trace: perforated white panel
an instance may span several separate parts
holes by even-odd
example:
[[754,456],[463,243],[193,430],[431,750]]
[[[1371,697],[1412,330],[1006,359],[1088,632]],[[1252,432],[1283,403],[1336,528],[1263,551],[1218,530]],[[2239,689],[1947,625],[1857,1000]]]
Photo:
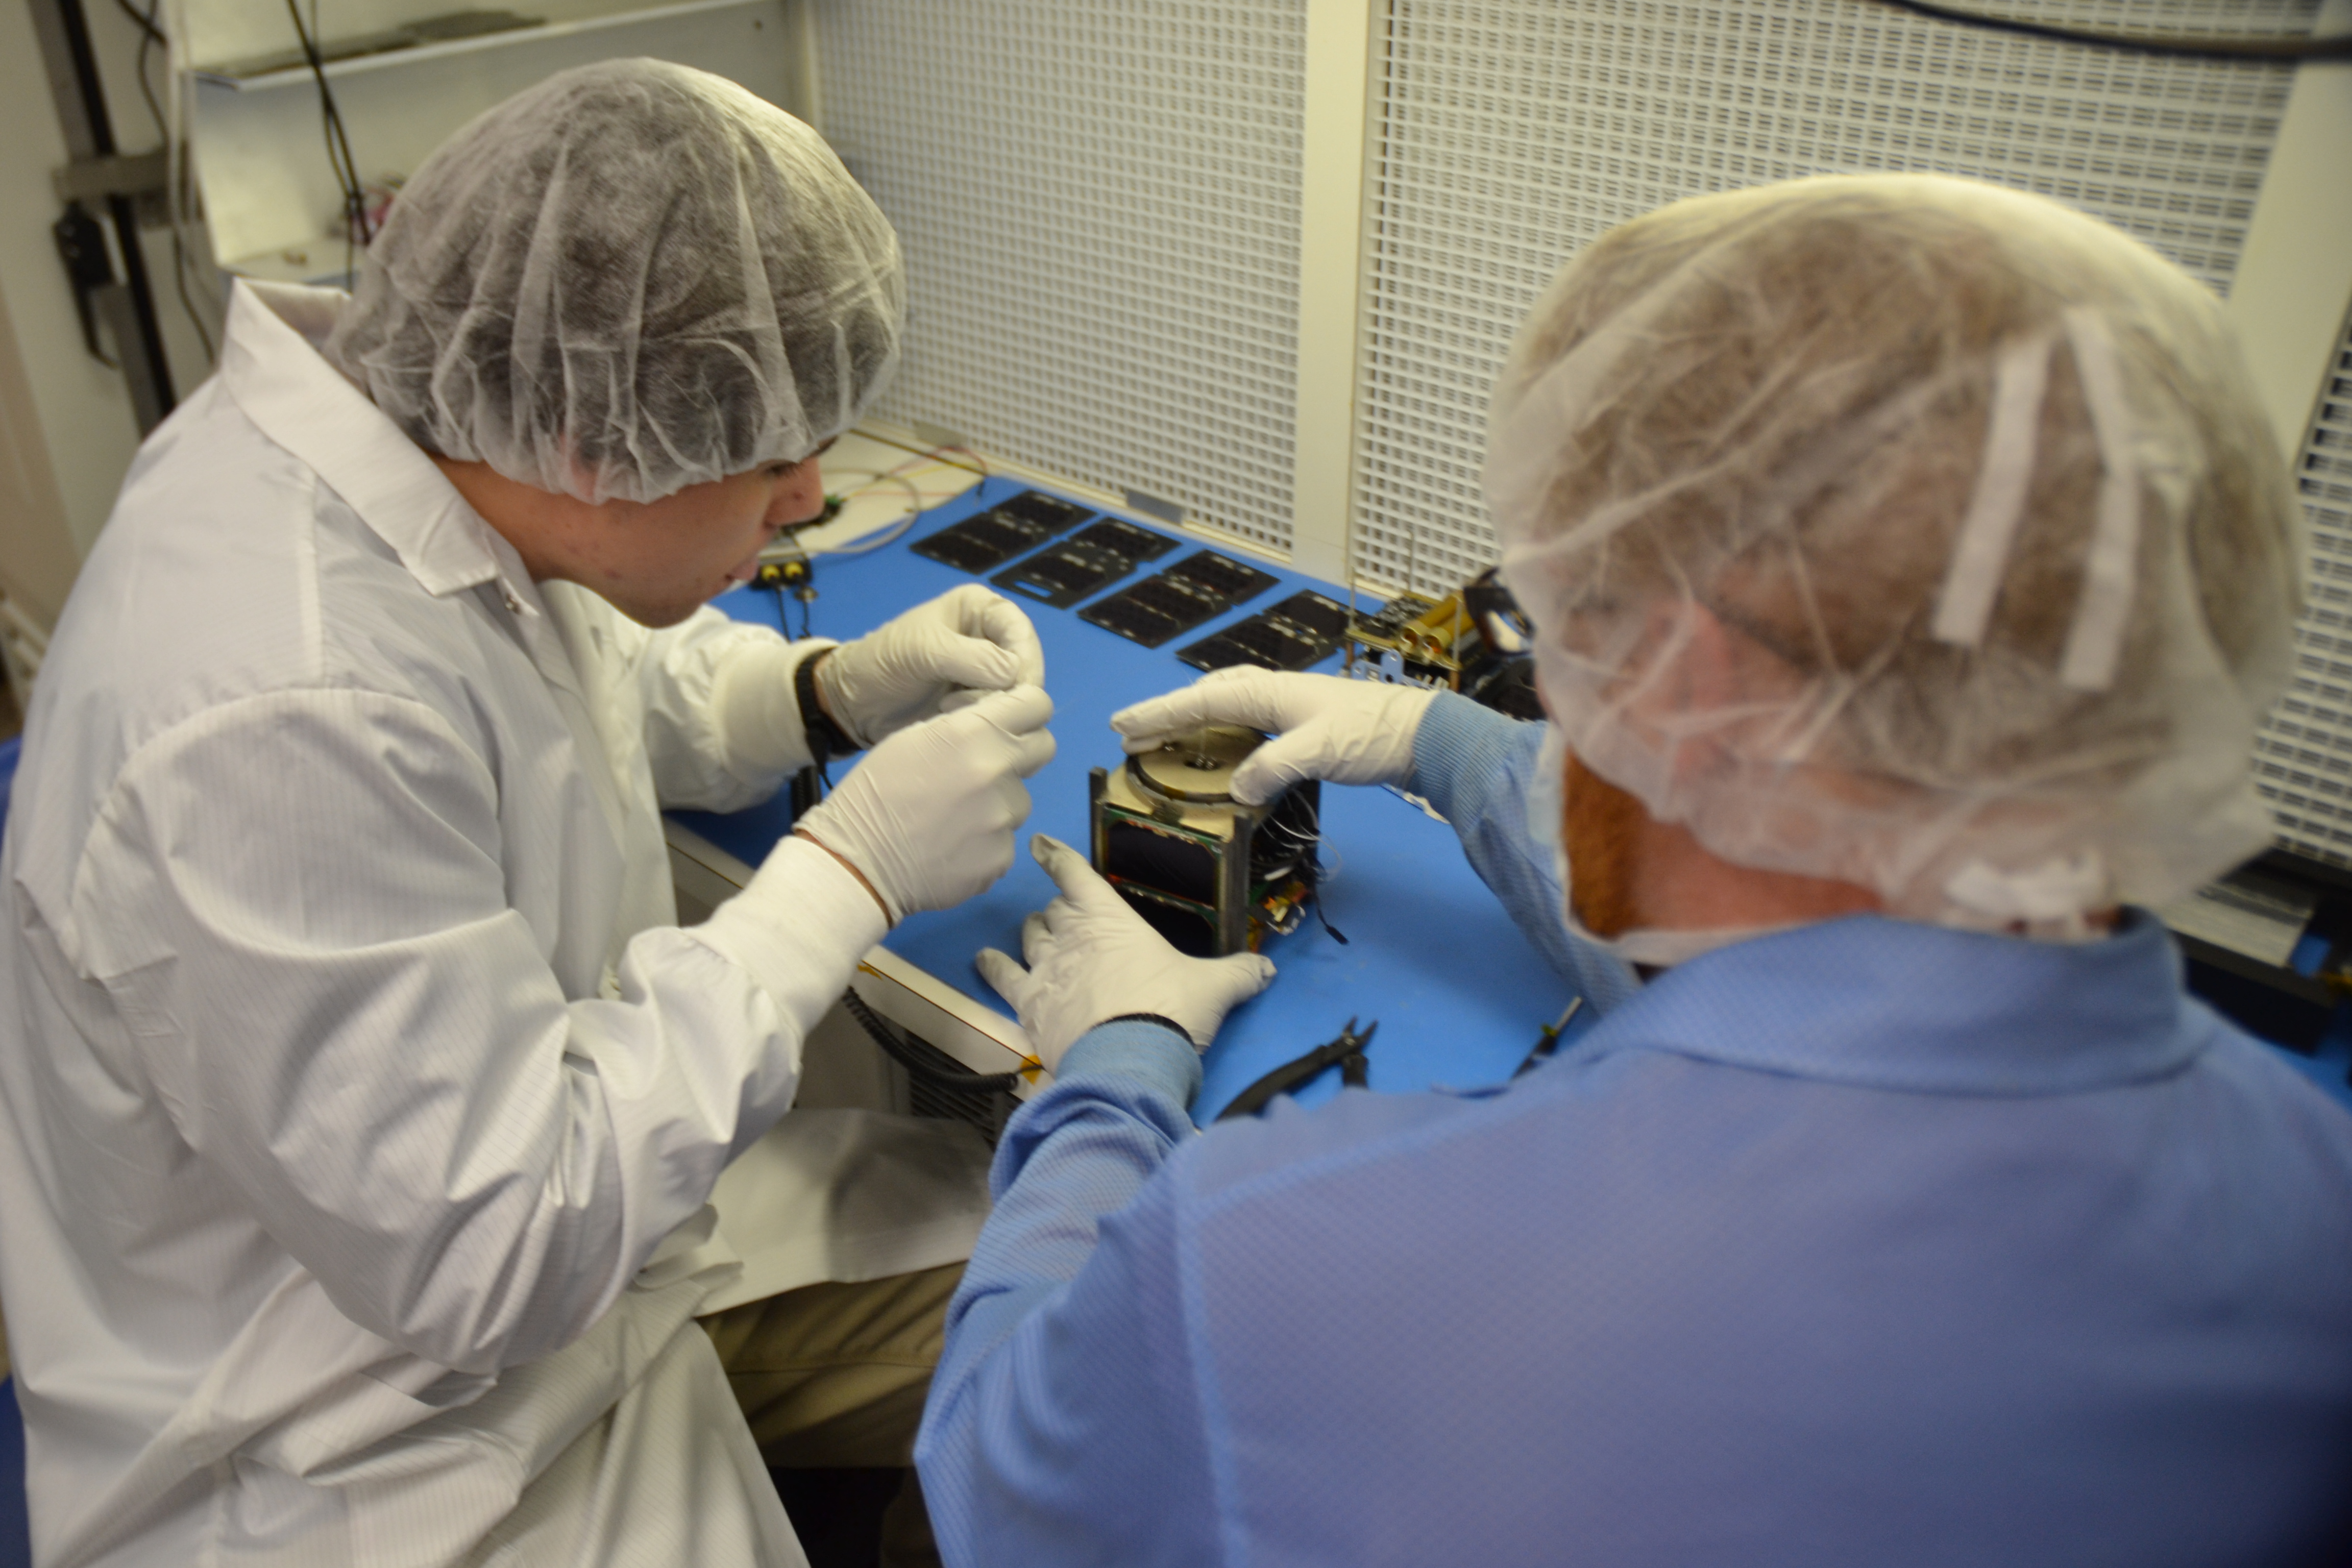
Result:
[[911,321],[908,363],[879,411],[887,417],[949,426],[995,454],[1110,489],[1132,488],[1182,504],[1189,517],[1283,550],[1290,545],[1305,0],[821,0],[816,11],[823,130],[896,225],[910,262]]
[[[2118,225],[2225,291],[2292,79],[2287,67],[2183,60],[2017,37],[1929,21],[1857,0],[1391,0],[1386,89],[1366,215],[1366,280],[1352,539],[1356,572],[1372,581],[1443,590],[1493,562],[1494,540],[1478,490],[1487,390],[1517,321],[1563,260],[1609,226],[1681,196],[1814,173],[1895,170],[1966,174],[2044,193]],[[1972,0],[1976,9],[2078,27],[2307,34],[2318,0]]]
[[2274,710],[2256,744],[2259,785],[2273,805],[2282,845],[2340,865],[2352,866],[2352,320],[2347,320],[2331,378],[2300,455],[2297,477],[2313,537],[2309,606],[2297,627],[2298,668],[2291,690]]

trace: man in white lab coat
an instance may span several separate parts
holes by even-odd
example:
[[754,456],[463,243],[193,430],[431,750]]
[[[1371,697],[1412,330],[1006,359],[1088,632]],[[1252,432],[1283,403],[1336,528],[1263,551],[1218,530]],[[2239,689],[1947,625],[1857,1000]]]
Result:
[[[145,445],[61,623],[34,708],[4,853],[11,922],[0,949],[0,1279],[27,1428],[35,1551],[42,1564],[798,1563],[803,1559],[716,1352],[693,1321],[763,1243],[836,1263],[766,1275],[772,1286],[847,1279],[747,1310],[856,1388],[847,1400],[801,1390],[799,1463],[867,1464],[910,1431],[967,1223],[806,1243],[841,1211],[827,1169],[887,1167],[894,1146],[958,1165],[889,1119],[789,1119],[803,1038],[893,920],[966,898],[1002,873],[1050,740],[1036,639],[1011,605],[968,588],[839,648],[734,625],[701,605],[822,500],[813,454],[856,418],[896,362],[903,285],[890,227],[812,131],[715,77],[637,60],[566,72],[481,117],[418,169],[368,258],[357,294],[239,284],[219,370]],[[677,930],[656,802],[727,810],[760,800],[811,755],[811,740],[874,749],[705,926]],[[774,1156],[764,1212],[715,1220],[707,1204],[722,1168],[757,1143]]]

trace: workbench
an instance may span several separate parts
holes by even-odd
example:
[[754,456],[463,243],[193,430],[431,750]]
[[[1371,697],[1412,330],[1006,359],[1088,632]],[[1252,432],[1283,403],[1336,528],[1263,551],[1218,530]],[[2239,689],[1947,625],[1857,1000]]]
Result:
[[[1351,1017],[1381,1027],[1366,1054],[1374,1091],[1488,1085],[1507,1079],[1572,995],[1466,863],[1452,828],[1394,791],[1325,784],[1322,798],[1325,918],[1349,941],[1338,942],[1315,918],[1263,948],[1279,972],[1266,993],[1234,1010],[1207,1056],[1196,1117],[1203,1122],[1262,1072],[1335,1037]],[[1231,543],[1114,510],[1105,513],[1179,538],[1181,548],[1106,584],[1070,610],[1013,596],[1037,626],[1055,706],[1056,759],[1028,783],[1034,806],[1012,872],[958,909],[910,916],[870,956],[857,981],[860,994],[887,1017],[976,1072],[1008,1071],[1028,1053],[1025,1035],[971,963],[983,946],[1019,954],[1022,920],[1054,897],[1055,888],[1026,854],[1027,834],[1041,831],[1084,849],[1087,841],[1089,770],[1124,761],[1110,713],[1198,678],[1176,650],[1308,587],[1345,600],[1346,590],[1250,556]],[[910,552],[911,544],[1034,486],[1000,475],[922,514],[900,538],[864,554],[817,557],[810,632],[846,641],[914,605],[978,578]],[[1079,619],[1076,610],[1205,547],[1271,572],[1279,584],[1154,649]],[[790,803],[781,795],[768,805],[724,816],[675,812],[668,826],[674,868],[688,902],[712,903],[740,882],[791,826]],[[772,591],[745,587],[715,602],[739,620],[779,626],[783,607]],[[1339,1092],[1335,1070],[1297,1096],[1309,1105]],[[792,603],[791,635],[800,635],[800,605]],[[1337,653],[1315,668],[1338,671]]]

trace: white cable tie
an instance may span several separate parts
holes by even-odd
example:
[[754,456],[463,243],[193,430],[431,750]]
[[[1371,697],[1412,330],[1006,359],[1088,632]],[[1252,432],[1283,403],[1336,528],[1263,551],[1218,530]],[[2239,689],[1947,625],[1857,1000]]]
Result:
[[1999,353],[1983,450],[1974,489],[1961,522],[1931,633],[1938,641],[1973,647],[1981,644],[2022,514],[2035,459],[2038,431],[2055,334],[2045,332],[2011,342]]
[[2099,691],[2111,685],[2132,603],[2141,522],[2140,482],[2128,403],[2111,339],[2097,313],[2085,307],[2074,307],[2063,317],[2104,466],[2094,531],[2085,563],[2084,584],[2061,664],[2061,679],[2067,687]]

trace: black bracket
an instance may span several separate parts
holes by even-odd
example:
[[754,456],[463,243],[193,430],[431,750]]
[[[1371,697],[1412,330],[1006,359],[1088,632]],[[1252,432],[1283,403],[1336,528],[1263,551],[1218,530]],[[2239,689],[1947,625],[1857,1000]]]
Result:
[[60,259],[65,266],[88,353],[110,368],[119,368],[119,361],[105,351],[99,333],[100,302],[103,291],[115,287],[117,280],[103,226],[79,201],[71,201],[51,228]]

